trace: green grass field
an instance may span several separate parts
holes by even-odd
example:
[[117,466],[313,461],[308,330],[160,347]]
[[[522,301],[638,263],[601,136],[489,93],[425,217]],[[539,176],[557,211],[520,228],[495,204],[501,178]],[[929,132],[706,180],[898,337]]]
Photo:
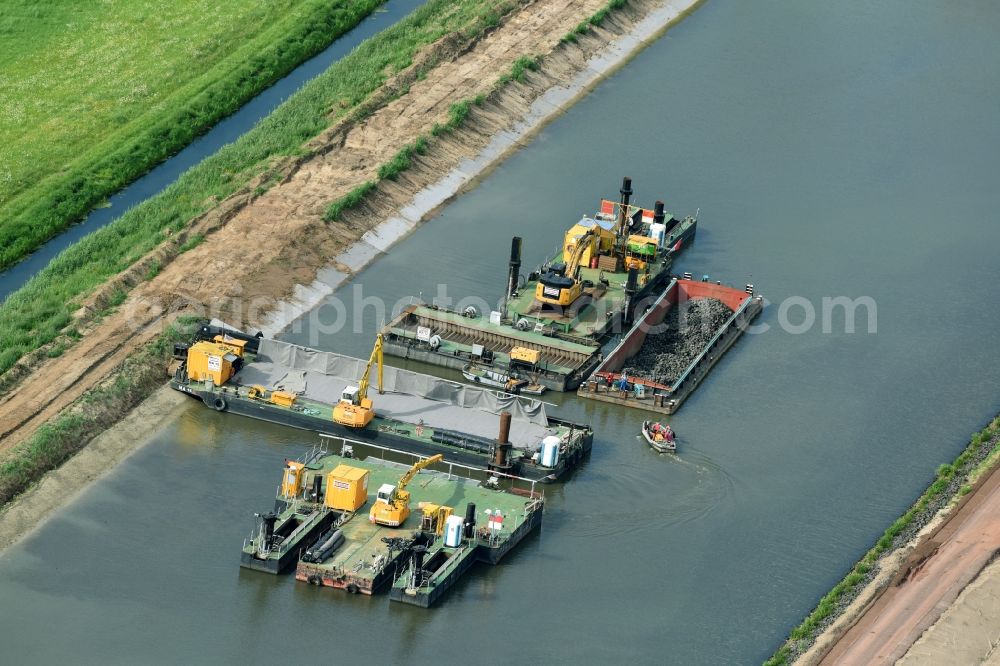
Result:
[[11,265],[123,186],[190,142],[193,138],[359,22],[385,0],[176,0],[167,3],[150,0],[4,0],[0,5],[0,269]]
[[253,177],[267,171],[269,161],[280,156],[298,154],[303,143],[330,125],[335,119],[354,112],[389,76],[409,66],[419,49],[456,30],[469,35],[482,33],[499,22],[499,13],[511,9],[514,0],[431,0],[399,23],[368,40],[307,85],[244,136],[183,174],[180,179],[159,195],[134,208],[113,223],[93,233],[60,254],[34,278],[0,304],[0,377],[21,357],[57,338],[70,322],[78,301],[113,275],[133,264],[145,253],[188,224],[190,220],[248,183]]

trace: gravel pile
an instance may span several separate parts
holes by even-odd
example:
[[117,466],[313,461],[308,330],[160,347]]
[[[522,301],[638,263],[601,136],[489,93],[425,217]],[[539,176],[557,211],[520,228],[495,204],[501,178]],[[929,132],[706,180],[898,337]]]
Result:
[[625,372],[666,384],[674,383],[695,358],[704,350],[708,343],[733,313],[725,304],[713,297],[682,302],[669,311],[661,327],[649,333],[639,353],[630,360]]

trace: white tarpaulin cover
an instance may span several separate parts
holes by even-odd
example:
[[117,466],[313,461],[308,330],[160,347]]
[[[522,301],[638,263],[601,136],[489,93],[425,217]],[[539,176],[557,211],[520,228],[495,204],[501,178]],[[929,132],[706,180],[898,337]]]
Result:
[[[377,414],[409,423],[423,422],[432,427],[450,429],[495,439],[499,431],[499,413],[504,410],[512,413],[511,441],[520,448],[536,448],[541,439],[551,434],[543,402],[510,396],[501,398],[495,390],[458,383],[385,365],[383,382],[384,394],[378,395],[376,371],[373,367],[369,393]],[[367,361],[330,352],[317,351],[275,340],[262,339],[256,361],[241,370],[235,379],[243,385],[260,384],[271,390],[286,390],[318,402],[333,404],[337,402],[346,386],[357,386]]]

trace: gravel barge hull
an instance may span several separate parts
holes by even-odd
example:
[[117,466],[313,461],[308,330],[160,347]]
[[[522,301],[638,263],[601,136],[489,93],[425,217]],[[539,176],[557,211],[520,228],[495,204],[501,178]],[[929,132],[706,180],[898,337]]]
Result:
[[[673,414],[696,388],[726,351],[733,345],[763,308],[763,298],[754,294],[752,284],[741,290],[706,281],[695,281],[686,276],[671,282],[666,291],[636,323],[599,366],[592,377],[579,388],[578,396],[664,414]],[[693,313],[706,308],[694,307],[708,302],[724,313],[721,317],[716,314],[712,321],[700,320]],[[688,321],[677,324],[687,313],[691,313]]]

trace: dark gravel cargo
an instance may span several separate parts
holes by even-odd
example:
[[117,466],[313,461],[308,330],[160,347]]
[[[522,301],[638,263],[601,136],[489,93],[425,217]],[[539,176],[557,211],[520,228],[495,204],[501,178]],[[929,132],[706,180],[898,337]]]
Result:
[[624,371],[629,375],[637,375],[662,384],[672,385],[706,347],[712,338],[734,313],[730,308],[716,298],[701,298],[682,302],[668,312],[661,327],[655,331],[650,331],[639,353],[631,359]]

